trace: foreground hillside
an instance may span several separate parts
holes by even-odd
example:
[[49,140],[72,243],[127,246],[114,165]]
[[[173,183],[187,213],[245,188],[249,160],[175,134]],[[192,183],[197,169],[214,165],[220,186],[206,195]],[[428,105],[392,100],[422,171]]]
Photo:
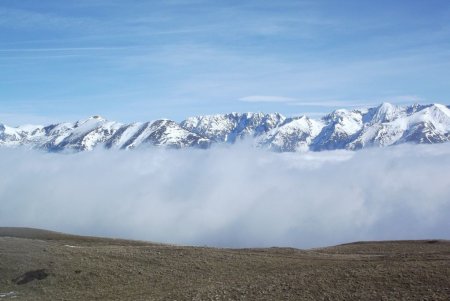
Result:
[[360,300],[450,300],[450,242],[433,240],[425,241],[401,241],[356,243],[312,250],[304,250],[281,248],[259,249],[220,249],[163,245],[144,242],[75,236],[40,230],[17,228],[0,228],[0,300],[33,300]]

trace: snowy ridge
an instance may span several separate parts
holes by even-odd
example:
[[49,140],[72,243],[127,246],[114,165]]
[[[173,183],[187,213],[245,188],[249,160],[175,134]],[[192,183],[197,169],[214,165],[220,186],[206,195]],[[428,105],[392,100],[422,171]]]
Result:
[[257,113],[245,113],[241,114],[237,113],[229,113],[231,114],[219,115],[211,115],[191,117],[183,121],[180,125],[185,129],[203,136],[215,142],[223,142],[234,143],[239,138],[243,138],[247,136],[251,136],[255,137],[266,133],[270,130],[278,126],[287,118],[278,113],[269,114]]
[[341,149],[355,150],[368,147],[381,147],[404,143],[441,143],[450,141],[450,107],[440,104],[401,106],[385,103],[377,107],[365,109],[348,110],[342,109],[334,111],[318,120],[312,119],[306,116],[288,118],[278,113],[267,114],[261,113],[233,113],[190,117],[180,123],[165,119],[148,122],[125,124],[107,120],[99,116],[93,116],[85,120],[69,123],[62,123],[45,126],[29,125],[10,127],[0,123],[0,147],[24,147],[55,152],[64,151],[88,151],[100,147],[111,149],[131,149],[147,146],[174,148],[184,148],[188,147],[207,148],[214,144],[222,143],[231,144],[243,139],[253,139],[254,146],[280,152],[314,151]]

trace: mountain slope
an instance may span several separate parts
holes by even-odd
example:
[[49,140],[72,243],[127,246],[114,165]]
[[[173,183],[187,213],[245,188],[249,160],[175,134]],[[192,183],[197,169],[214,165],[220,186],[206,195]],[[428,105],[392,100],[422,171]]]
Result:
[[250,136],[254,137],[264,134],[282,124],[287,118],[278,113],[269,114],[257,113],[246,113],[242,114],[236,113],[229,113],[231,114],[217,115],[211,115],[191,117],[183,121],[180,125],[185,129],[203,136],[215,142],[222,142],[233,143],[238,139]]
[[312,119],[306,116],[288,118],[278,113],[267,114],[261,113],[233,113],[190,117],[180,123],[165,119],[147,122],[124,124],[107,120],[97,115],[74,123],[63,123],[46,126],[27,125],[16,127],[10,127],[0,123],[0,147],[22,147],[53,151],[85,151],[100,147],[108,149],[131,149],[148,146],[175,148],[207,148],[213,144],[232,144],[245,138],[253,139],[255,146],[279,152],[312,151],[343,149],[354,150],[370,147],[381,147],[405,143],[427,144],[432,143],[441,143],[450,141],[450,107],[440,104],[401,106],[385,103],[373,108],[350,110],[342,109],[334,111],[318,120]]
[[317,121],[304,116],[298,118],[296,117],[286,119],[284,123],[259,138],[258,145],[273,150],[281,152],[292,152],[304,150],[307,150],[313,139],[322,131],[324,124],[322,121]]

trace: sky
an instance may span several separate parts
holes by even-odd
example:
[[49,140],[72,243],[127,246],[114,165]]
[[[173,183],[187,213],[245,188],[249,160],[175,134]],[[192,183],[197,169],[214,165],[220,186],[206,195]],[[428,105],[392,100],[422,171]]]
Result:
[[316,117],[334,109],[373,106],[385,101],[397,104],[428,103],[450,104],[450,2],[446,0],[402,0],[396,1],[342,0],[213,1],[191,0],[144,1],[94,0],[0,0],[0,123],[15,125],[26,123],[45,123],[83,119],[92,115],[101,115],[108,119],[124,122],[143,121],[165,118],[180,121],[189,116],[233,112],[279,112],[289,116],[304,114]]
[[450,143],[430,145],[406,145],[357,151],[337,151],[302,153],[276,153],[253,149],[244,144],[225,147],[215,147],[207,151],[190,149],[178,150],[150,149],[129,151],[98,150],[67,155],[17,149],[0,149],[0,226],[36,227],[68,233],[136,239],[175,244],[224,247],[260,247],[283,246],[303,248],[319,247],[364,240],[421,239],[450,239]]

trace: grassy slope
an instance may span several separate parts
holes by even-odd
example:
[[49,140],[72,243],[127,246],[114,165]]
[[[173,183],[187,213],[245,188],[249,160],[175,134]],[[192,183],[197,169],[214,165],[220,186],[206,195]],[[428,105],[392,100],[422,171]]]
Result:
[[[0,228],[0,300],[7,300],[12,297],[1,297],[3,293],[14,291],[17,300],[322,300],[392,300],[397,299],[420,300],[450,300],[450,241],[402,241],[355,243],[320,249],[304,250],[282,248],[260,249],[222,249],[170,246],[143,242],[69,235],[42,230],[19,228]],[[20,286],[12,281],[26,272],[43,269],[49,274],[45,279],[31,281]]]

